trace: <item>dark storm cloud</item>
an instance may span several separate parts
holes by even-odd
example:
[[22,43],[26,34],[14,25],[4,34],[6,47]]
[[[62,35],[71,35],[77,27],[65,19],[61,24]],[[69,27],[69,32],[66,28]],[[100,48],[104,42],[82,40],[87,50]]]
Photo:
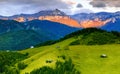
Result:
[[82,4],[79,3],[76,7],[79,8],[83,7]]
[[5,15],[11,15],[23,13],[32,13],[42,10],[57,9],[55,8],[62,9],[69,9],[70,5],[66,3],[61,0],[0,0],[0,12],[1,10],[0,15],[2,14]]
[[105,3],[101,1],[96,1],[98,2],[90,2],[91,5],[93,5],[93,7],[106,7],[106,4]]
[[104,7],[108,6],[109,7],[120,7],[120,0],[93,0],[93,1],[89,3],[92,5],[94,6],[92,7]]
[[45,5],[43,4],[47,5],[45,4],[49,5],[54,4],[60,3],[59,4],[63,3],[63,4],[65,3],[60,0],[0,0],[0,2],[12,3],[25,4],[36,4]]
[[4,3],[8,4],[6,3],[11,4],[16,4],[20,5],[24,4],[35,5],[43,7],[51,7],[55,6],[61,8],[67,8],[68,6],[66,3],[60,0],[0,0],[0,4],[1,2]]

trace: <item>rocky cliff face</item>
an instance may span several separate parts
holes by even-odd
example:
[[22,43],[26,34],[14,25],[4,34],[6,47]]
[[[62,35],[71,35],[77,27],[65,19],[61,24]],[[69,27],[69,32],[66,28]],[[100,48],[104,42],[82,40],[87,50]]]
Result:
[[[61,16],[55,15],[57,16],[46,16],[32,17],[26,17],[28,18],[23,17],[19,17],[12,19],[19,22],[23,22],[35,20],[48,20],[54,22],[56,22],[67,25],[68,26],[80,28],[85,28],[96,27],[100,27],[111,21],[111,19],[109,19],[102,21],[101,19],[97,18],[93,20],[86,20],[79,22],[73,19],[68,16]],[[7,20],[6,18],[5,20]]]
[[93,20],[87,20],[80,22],[80,24],[82,27],[83,28],[98,27],[99,27],[103,26],[112,20],[110,19],[106,19],[108,20],[103,21],[97,18]]
[[49,20],[49,21],[61,23],[72,27],[80,27],[80,25],[77,21],[73,19],[68,16],[42,16],[37,19],[42,20]]
[[112,13],[114,14],[110,13],[104,13],[106,12],[102,13],[104,12],[99,13],[83,14],[78,14],[71,16],[66,15],[65,13],[57,9],[54,10],[51,10],[41,11],[37,13],[33,14],[26,14],[16,15],[9,17],[0,17],[0,19],[5,20],[14,20],[20,22],[25,22],[35,20],[48,20],[50,21],[59,23],[64,24],[68,26],[80,28],[86,28],[95,27],[99,27],[103,26],[112,21],[113,22],[116,20],[112,18],[115,17],[116,17],[116,18],[120,16],[120,13],[116,12],[118,13]]

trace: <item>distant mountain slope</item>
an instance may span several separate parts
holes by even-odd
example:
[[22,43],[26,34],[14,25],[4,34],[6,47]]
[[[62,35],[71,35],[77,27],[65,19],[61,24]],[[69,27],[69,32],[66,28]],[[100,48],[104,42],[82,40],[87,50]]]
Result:
[[42,36],[35,32],[31,30],[20,30],[22,31],[10,32],[0,35],[0,50],[17,50],[21,49],[30,48],[30,47],[45,41],[48,40],[49,40],[49,38],[45,36],[42,35]]
[[98,27],[104,29],[104,30],[113,31],[111,30],[116,31],[120,31],[119,25],[120,27],[119,23],[120,19],[120,12],[111,13],[107,12],[100,12],[98,13],[92,13],[88,14],[86,13],[82,13],[71,16],[71,17],[79,22],[80,22],[81,26],[84,28],[94,27]]
[[76,20],[80,22],[82,21],[89,20],[93,20],[97,18],[102,20],[102,21],[112,18],[120,18],[120,12],[111,13],[107,12],[101,12],[97,13],[88,13],[90,14],[85,13],[81,13],[73,15],[71,17]]
[[120,19],[114,19],[114,21],[112,22],[110,22],[100,28],[108,31],[116,31],[120,32]]
[[58,39],[64,37],[64,36],[73,32],[80,29],[81,28],[77,28],[66,26],[66,25],[55,22],[53,22],[45,20],[42,21],[38,20],[35,20],[27,22],[24,23],[25,27],[25,29],[29,30],[33,30],[39,33],[39,34],[43,34],[42,33],[47,35],[48,36],[53,39]]
[[0,27],[0,50],[7,50],[7,49],[11,50],[15,50],[29,48],[31,46],[33,46],[41,43],[47,41],[52,40],[56,40],[61,38],[68,34],[69,34],[77,30],[79,30],[78,28],[70,27],[63,24],[58,23],[49,21],[45,21],[35,20],[22,23],[21,23],[14,21],[8,21],[10,20],[2,21],[1,19],[0,24],[1,22]]
[[15,31],[22,30],[24,29],[22,24],[18,22],[11,20],[0,20],[0,34],[4,33],[9,32]]
[[39,17],[39,20],[48,20],[53,22],[57,22],[68,26],[80,28],[81,27],[79,23],[77,23],[79,22],[75,20],[68,16],[43,16]]
[[54,22],[43,20],[44,21],[36,20],[30,21],[21,23],[16,21],[10,20],[0,20],[0,34],[7,33],[7,32],[11,32],[23,30],[33,30],[40,34],[41,35],[45,36],[45,35],[50,38],[53,39],[58,39],[65,36],[65,35],[70,34],[70,33],[75,31],[79,29],[78,28],[70,27],[66,25],[60,23]]
[[93,20],[87,20],[80,22],[81,27],[84,28],[89,28],[96,27],[100,27],[105,25],[111,21],[111,19],[106,19],[108,20],[103,21],[97,18]]

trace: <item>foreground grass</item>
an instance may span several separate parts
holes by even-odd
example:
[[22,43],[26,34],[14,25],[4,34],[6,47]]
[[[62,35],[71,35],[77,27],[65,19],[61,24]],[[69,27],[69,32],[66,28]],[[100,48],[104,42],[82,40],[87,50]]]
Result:
[[[57,57],[63,54],[60,50],[61,50],[71,42],[74,41],[74,38],[70,38],[72,39],[68,39],[63,42],[60,42],[56,44],[49,46],[45,46],[37,48],[31,49],[27,49],[19,52],[21,53],[25,53],[23,54],[28,53],[29,53],[29,58],[22,61],[24,62],[29,65],[23,70],[21,70],[21,74],[25,74],[27,71],[28,73],[35,69],[39,68],[43,66],[49,66],[54,67],[55,64],[57,60],[62,60]],[[49,64],[46,63],[46,60],[53,60],[53,62]],[[57,48],[59,45],[60,49]]]
[[[77,69],[77,70],[81,71],[82,74],[120,74],[120,66],[119,68],[120,64],[119,60],[120,56],[120,45],[115,44],[109,45],[99,45],[89,46],[83,45],[69,46],[69,50],[64,50],[65,47],[70,43],[76,39],[73,38],[69,39],[68,39],[62,42],[60,42],[56,44],[49,46],[45,46],[37,48],[31,49],[27,49],[19,52],[24,53],[29,53],[29,58],[22,61],[29,65],[23,70],[21,70],[21,74],[24,74],[25,72],[29,72],[35,69],[39,68],[43,66],[50,66],[54,68],[54,65],[57,60],[62,60],[57,57],[57,56],[64,55],[68,56],[66,57],[71,57],[75,66]],[[105,54],[109,57],[107,58],[100,58],[101,53],[102,54]],[[47,60],[53,60],[53,62],[49,64],[48,65],[45,61]],[[55,48],[58,46],[60,46],[60,48]]]
[[[73,60],[75,64],[77,69],[80,70],[81,70],[82,74],[120,74],[120,58],[119,60],[120,56],[120,47],[119,47],[120,45],[103,45],[97,46],[98,45],[94,46],[70,46],[70,51],[67,52],[67,54],[71,57],[72,57]],[[101,54],[105,54],[109,57],[107,58],[100,58]]]

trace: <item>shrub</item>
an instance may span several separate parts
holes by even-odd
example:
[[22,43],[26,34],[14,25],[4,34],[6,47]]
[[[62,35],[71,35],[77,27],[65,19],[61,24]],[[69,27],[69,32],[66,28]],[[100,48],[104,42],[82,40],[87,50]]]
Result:
[[66,56],[65,55],[60,56],[63,57],[61,58],[65,60],[66,58]]
[[69,50],[69,46],[65,46],[64,49],[65,50]]
[[27,56],[29,55],[29,54],[28,52],[23,55]]
[[77,41],[74,41],[68,45],[79,45],[80,44],[80,40],[75,40]]
[[20,69],[21,70],[26,68],[27,66],[28,65],[22,62],[21,62],[19,63],[18,64],[18,69]]
[[[13,68],[15,64],[20,61],[28,57],[24,56],[26,55],[16,52],[10,52],[0,51],[0,74],[2,73],[14,70],[14,69],[11,70],[11,66]],[[10,73],[5,73],[8,74]],[[16,74],[17,74],[17,73],[16,72]]]
[[5,72],[5,74],[20,74],[20,71],[17,69],[13,67],[14,68],[10,68],[10,66]]
[[67,60],[64,62],[57,61],[56,64],[55,69],[51,68],[47,66],[45,66],[39,69],[36,69],[29,73],[32,74],[80,74],[80,72],[75,69],[74,64],[73,64],[71,59],[70,59],[68,60]]

